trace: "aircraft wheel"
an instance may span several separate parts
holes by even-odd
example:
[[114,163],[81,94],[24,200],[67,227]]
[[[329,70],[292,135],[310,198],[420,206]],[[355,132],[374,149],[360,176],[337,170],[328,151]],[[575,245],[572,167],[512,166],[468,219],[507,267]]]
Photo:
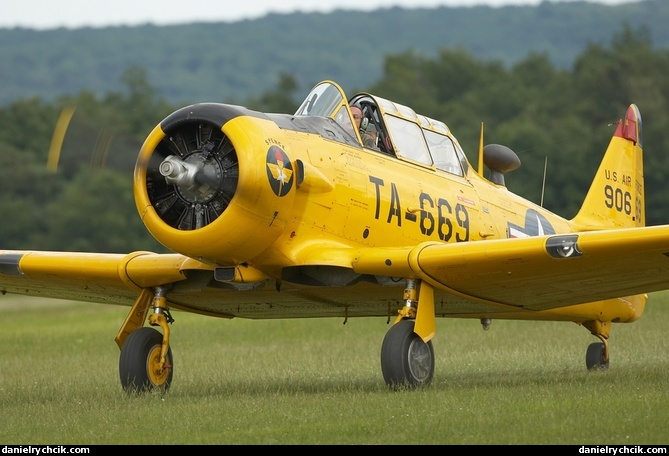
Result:
[[609,365],[609,361],[605,359],[605,345],[600,342],[596,342],[590,344],[587,349],[586,354],[586,366],[588,370],[603,369],[608,369]]
[[142,327],[132,332],[128,337],[122,347],[119,362],[119,370],[122,387],[127,393],[140,393],[153,390],[165,392],[169,389],[173,374],[171,346],[168,350],[166,363],[170,366],[166,369],[160,369],[160,359],[162,344],[162,333],[150,327]]
[[431,382],[434,372],[434,353],[432,341],[424,342],[414,331],[414,320],[402,320],[391,327],[384,337],[381,352],[381,366],[384,379],[387,385],[394,388],[402,386],[413,388],[427,385]]

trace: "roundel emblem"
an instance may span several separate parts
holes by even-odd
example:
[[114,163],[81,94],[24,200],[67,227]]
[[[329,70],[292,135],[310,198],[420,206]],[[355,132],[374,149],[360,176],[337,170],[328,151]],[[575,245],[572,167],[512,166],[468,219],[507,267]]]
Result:
[[286,154],[280,147],[273,145],[268,150],[266,159],[267,175],[270,185],[275,194],[280,197],[284,196],[289,192],[292,187],[293,181],[293,171],[292,166]]

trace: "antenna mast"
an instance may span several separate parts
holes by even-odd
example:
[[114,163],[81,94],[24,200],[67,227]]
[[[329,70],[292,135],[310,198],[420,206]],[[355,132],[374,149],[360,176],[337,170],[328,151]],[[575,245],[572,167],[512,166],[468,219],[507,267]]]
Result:
[[543,203],[545,187],[546,179],[547,160],[547,156],[546,155],[545,159],[543,177],[542,187],[541,196],[541,201],[540,206],[543,207]]

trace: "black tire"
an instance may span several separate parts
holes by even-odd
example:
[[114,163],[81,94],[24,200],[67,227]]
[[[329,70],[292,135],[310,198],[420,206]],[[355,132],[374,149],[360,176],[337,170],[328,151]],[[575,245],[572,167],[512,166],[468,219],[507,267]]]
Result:
[[596,342],[590,344],[587,349],[586,354],[586,366],[589,371],[600,369],[608,369],[609,365],[609,361],[605,359],[605,345],[600,342]]
[[430,385],[433,377],[435,364],[432,341],[425,342],[413,331],[415,323],[413,320],[402,320],[391,327],[384,337],[381,352],[381,366],[384,379],[387,385],[393,388],[404,387],[413,388]]
[[170,368],[161,371],[158,369],[159,365],[163,338],[161,332],[149,327],[142,327],[132,332],[126,340],[121,350],[119,362],[119,370],[121,383],[124,390],[129,393],[140,393],[157,390],[164,393],[169,389],[173,375],[173,360],[171,347],[168,348],[167,358],[166,362]]

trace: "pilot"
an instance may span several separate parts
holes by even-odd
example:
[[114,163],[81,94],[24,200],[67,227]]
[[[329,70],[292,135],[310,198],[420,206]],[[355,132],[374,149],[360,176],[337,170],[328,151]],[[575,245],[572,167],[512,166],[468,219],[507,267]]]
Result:
[[377,149],[377,132],[372,127],[371,129],[367,118],[364,123],[362,122],[363,118],[362,111],[360,107],[356,105],[351,105],[350,109],[354,119],[356,125],[360,133],[364,146],[370,148]]

